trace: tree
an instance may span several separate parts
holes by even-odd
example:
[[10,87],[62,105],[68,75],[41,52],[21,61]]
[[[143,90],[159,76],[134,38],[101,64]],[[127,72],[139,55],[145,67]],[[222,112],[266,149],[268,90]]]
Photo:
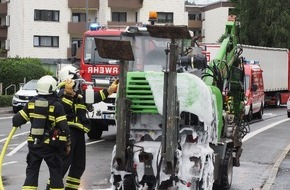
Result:
[[255,0],[257,1],[249,0],[230,0],[235,6],[234,12],[238,17],[241,24],[241,28],[240,33],[241,43],[251,45],[264,46],[271,47],[286,48],[290,49],[290,4],[289,0]]
[[[28,81],[34,79],[38,79],[43,76],[47,74],[51,74],[43,68],[40,60],[39,59],[31,58],[17,58],[19,57],[14,58],[0,59],[0,83],[3,83],[3,89],[4,89],[9,86],[9,85],[14,84],[19,88],[19,84],[24,82],[24,78]],[[10,90],[9,88],[8,93],[8,94],[12,94],[14,93],[11,88]]]

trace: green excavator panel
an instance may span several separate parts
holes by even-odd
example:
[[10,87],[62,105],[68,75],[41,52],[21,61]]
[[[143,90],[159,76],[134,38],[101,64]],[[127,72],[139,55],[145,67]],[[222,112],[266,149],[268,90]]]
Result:
[[127,98],[131,100],[131,111],[134,113],[149,113],[154,114],[159,113],[155,104],[154,97],[149,84],[145,77],[145,73],[143,72],[128,72],[127,75],[126,96]]

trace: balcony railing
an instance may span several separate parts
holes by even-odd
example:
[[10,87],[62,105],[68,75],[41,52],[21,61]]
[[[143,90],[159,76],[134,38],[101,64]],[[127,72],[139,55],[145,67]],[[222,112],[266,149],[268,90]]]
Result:
[[132,26],[140,23],[134,22],[122,22],[112,21],[108,21],[108,28],[126,28],[128,26]]
[[[86,0],[68,0],[68,7],[72,9],[75,8],[75,9],[80,8],[81,8],[85,9],[86,7]],[[101,0],[87,0],[88,2],[88,8],[91,9],[99,9],[99,1]]]
[[7,15],[7,3],[0,3],[0,14],[3,15]]
[[0,38],[2,38],[6,39],[7,37],[7,26],[0,26]]
[[202,27],[202,21],[200,20],[188,20],[188,27],[190,28],[201,29]]
[[86,22],[69,22],[68,25],[68,32],[70,35],[74,35],[74,37],[81,37],[86,30]]
[[138,9],[143,7],[143,0],[108,0],[108,6],[112,8],[119,8],[134,9]]

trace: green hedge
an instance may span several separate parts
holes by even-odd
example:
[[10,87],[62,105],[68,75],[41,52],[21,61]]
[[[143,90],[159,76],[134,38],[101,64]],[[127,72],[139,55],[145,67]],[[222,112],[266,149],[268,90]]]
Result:
[[12,106],[12,101],[13,95],[1,95],[0,98],[0,107],[7,107]]
[[[16,58],[18,57],[14,58],[0,59],[0,83],[3,83],[2,93],[4,94],[5,92],[5,88],[13,84],[16,85],[16,91],[20,88],[19,85],[20,83],[24,83],[24,79],[25,79],[27,83],[28,81],[34,79],[38,79],[43,76],[47,74],[53,75],[52,74],[52,73],[43,68],[43,66],[40,60],[36,58]],[[9,88],[7,91],[7,95],[11,95],[15,92],[13,88]]]

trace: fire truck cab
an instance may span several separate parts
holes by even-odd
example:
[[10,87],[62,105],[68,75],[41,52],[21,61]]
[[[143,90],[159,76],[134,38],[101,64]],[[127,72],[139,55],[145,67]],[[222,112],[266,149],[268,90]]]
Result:
[[[121,40],[121,35],[122,29],[108,29],[99,25],[95,23],[91,25],[89,30],[84,33],[82,41],[81,52],[79,67],[81,77],[86,81],[92,83],[94,91],[97,91],[102,89],[107,88],[111,85],[114,80],[118,79],[119,71],[119,60],[115,60],[105,59],[99,56],[98,50],[96,46],[95,38],[98,38],[112,40]],[[103,131],[108,131],[108,126],[115,126],[115,101],[116,93],[114,93],[101,102],[92,104],[88,112],[87,116],[91,122],[91,130],[88,134],[88,137],[92,139],[99,139],[102,135]],[[86,84],[81,85],[84,91],[87,87]],[[72,46],[72,52],[76,52],[76,47]],[[75,56],[75,54],[71,56]]]
[[245,89],[245,116],[248,121],[252,120],[254,118],[261,119],[263,114],[264,104],[264,90],[263,75],[263,71],[260,66],[258,61],[245,61],[244,67],[245,73],[245,83],[244,81]]

